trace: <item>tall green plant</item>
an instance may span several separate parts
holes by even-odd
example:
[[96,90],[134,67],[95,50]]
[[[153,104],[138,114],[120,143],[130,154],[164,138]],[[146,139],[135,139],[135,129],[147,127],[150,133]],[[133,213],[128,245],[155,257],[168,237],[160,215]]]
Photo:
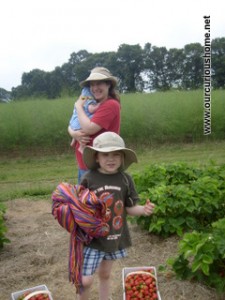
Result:
[[[203,136],[203,96],[202,91],[174,92],[121,94],[121,133],[127,144],[144,145],[153,145],[173,143],[194,143],[200,141],[210,141],[219,140],[224,138],[225,125],[224,120],[225,102],[223,101],[225,91],[212,91],[212,122],[213,130],[210,136]],[[62,151],[70,150],[70,137],[67,131],[69,120],[72,114],[74,103],[76,96],[72,96],[54,100],[38,99],[0,104],[0,152],[27,150],[34,151],[37,149],[50,150],[58,149]]]

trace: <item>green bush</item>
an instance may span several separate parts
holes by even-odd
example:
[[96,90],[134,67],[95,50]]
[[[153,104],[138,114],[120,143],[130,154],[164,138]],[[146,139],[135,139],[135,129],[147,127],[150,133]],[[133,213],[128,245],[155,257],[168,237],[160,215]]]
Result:
[[175,163],[164,165],[154,165],[149,167],[141,174],[134,174],[134,180],[139,191],[142,205],[148,198],[156,205],[153,216],[148,218],[144,217],[137,217],[136,222],[150,232],[158,234],[166,237],[175,234],[181,236],[185,231],[192,230],[203,230],[219,219],[224,217],[225,213],[225,207],[224,203],[225,197],[225,165],[219,166],[215,166],[211,165],[203,167],[197,166],[192,166],[185,163]]
[[170,258],[167,262],[172,268],[176,272],[177,278],[185,280],[187,279],[192,280],[196,280],[210,286],[216,288],[220,292],[225,292],[225,217],[213,223],[210,229],[206,232],[198,232],[186,233],[183,238],[179,243],[178,255],[174,258]]
[[182,163],[175,163],[164,165],[154,165],[149,167],[141,174],[134,174],[134,180],[140,193],[141,201],[143,205],[148,197],[156,205],[153,216],[147,217],[136,217],[136,222],[150,232],[166,237],[175,234],[183,237],[179,243],[179,251],[176,257],[168,259],[167,266],[171,266],[177,277],[181,279],[189,279],[196,280],[216,289],[218,292],[225,293],[225,187],[225,165],[215,166],[213,164],[205,166],[193,166]]

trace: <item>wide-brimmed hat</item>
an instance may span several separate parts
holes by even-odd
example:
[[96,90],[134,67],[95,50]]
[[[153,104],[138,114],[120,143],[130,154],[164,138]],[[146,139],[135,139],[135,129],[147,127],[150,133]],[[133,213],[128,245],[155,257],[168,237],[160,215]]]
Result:
[[91,80],[92,81],[110,81],[113,87],[115,87],[116,86],[118,81],[116,77],[113,76],[109,70],[103,67],[94,67],[96,68],[92,69],[90,74],[89,77],[84,80],[85,81],[80,82],[81,87],[83,87],[89,84]]
[[133,162],[137,163],[137,158],[136,153],[132,150],[128,148],[125,147],[125,144],[123,139],[117,134],[113,132],[104,132],[95,138],[93,142],[93,146],[87,146],[84,148],[83,155],[83,160],[86,165],[88,169],[96,169],[100,166],[99,165],[96,161],[96,153],[99,152],[104,152],[104,153],[116,151],[120,151],[124,153],[124,160],[119,170],[124,170],[128,168]]

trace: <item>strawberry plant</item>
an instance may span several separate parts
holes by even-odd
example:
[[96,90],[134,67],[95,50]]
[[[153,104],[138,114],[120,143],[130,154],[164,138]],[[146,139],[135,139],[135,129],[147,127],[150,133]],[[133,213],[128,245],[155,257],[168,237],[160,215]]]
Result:
[[196,280],[214,288],[223,293],[225,292],[225,184],[225,165],[219,166],[215,166],[212,164],[208,166],[192,166],[182,163],[176,163],[167,165],[150,167],[142,174],[138,174],[133,177],[140,195],[142,205],[148,197],[156,205],[153,215],[149,217],[136,217],[135,221],[143,228],[151,232],[165,237],[175,234],[184,237],[179,243],[179,252],[177,257],[169,259],[168,263],[176,274],[178,278],[183,279]]
[[178,278],[183,279],[188,279],[197,280],[205,284],[215,288],[220,292],[225,292],[225,218],[224,218],[212,223],[211,229],[206,232],[198,232],[186,233],[183,238],[178,244],[179,248],[177,257],[168,259],[168,265],[170,265],[175,272]]
[[202,172],[201,168],[194,167],[185,163],[179,162],[178,163],[166,164],[153,164],[147,167],[146,167],[145,171],[140,174],[138,173],[132,175],[136,184],[138,192],[140,193],[147,190],[147,189],[152,188],[159,185],[176,185],[180,183],[183,184],[187,184],[192,181],[196,180]]
[[10,241],[10,240],[6,238],[5,234],[7,230],[7,229],[5,225],[4,215],[6,211],[6,210],[5,206],[1,203],[0,204],[0,248],[3,248],[4,244],[5,243],[9,243]]
[[151,217],[136,217],[135,221],[148,231],[154,233],[161,235],[165,237],[174,234],[181,236],[185,231],[196,230],[203,230],[211,225],[211,223],[221,218],[225,215],[225,206],[224,202],[225,196],[225,165],[218,167],[212,165],[203,167],[192,166],[182,163],[177,163],[156,167],[158,166],[149,167],[143,174],[134,176],[134,179],[140,193],[141,203],[143,204],[148,197],[156,205],[154,213]]

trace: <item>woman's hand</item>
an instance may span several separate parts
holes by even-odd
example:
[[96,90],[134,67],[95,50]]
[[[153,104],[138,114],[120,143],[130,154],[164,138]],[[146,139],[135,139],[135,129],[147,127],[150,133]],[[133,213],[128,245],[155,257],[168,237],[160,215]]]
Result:
[[80,144],[84,146],[89,143],[91,138],[90,137],[90,136],[85,133],[81,130],[77,130],[75,131],[69,127],[68,126],[68,131],[71,137],[73,138],[80,143]]
[[76,109],[82,108],[84,105],[86,100],[81,96],[80,96],[75,103],[74,106]]
[[90,137],[90,136],[81,131],[79,131],[78,137],[78,141],[80,144],[80,145],[84,147],[85,146],[90,143],[91,138]]
[[[103,128],[97,124],[93,122],[89,118],[86,114],[84,110],[83,105],[84,105],[86,100],[82,100],[82,99],[81,95],[75,103],[75,106],[80,124],[83,131],[84,132],[86,133],[86,137],[90,135],[93,135],[100,131]],[[87,138],[81,140],[80,138],[79,140],[79,136],[74,136],[74,134],[69,131],[69,134],[81,143],[86,143],[87,145]]]

